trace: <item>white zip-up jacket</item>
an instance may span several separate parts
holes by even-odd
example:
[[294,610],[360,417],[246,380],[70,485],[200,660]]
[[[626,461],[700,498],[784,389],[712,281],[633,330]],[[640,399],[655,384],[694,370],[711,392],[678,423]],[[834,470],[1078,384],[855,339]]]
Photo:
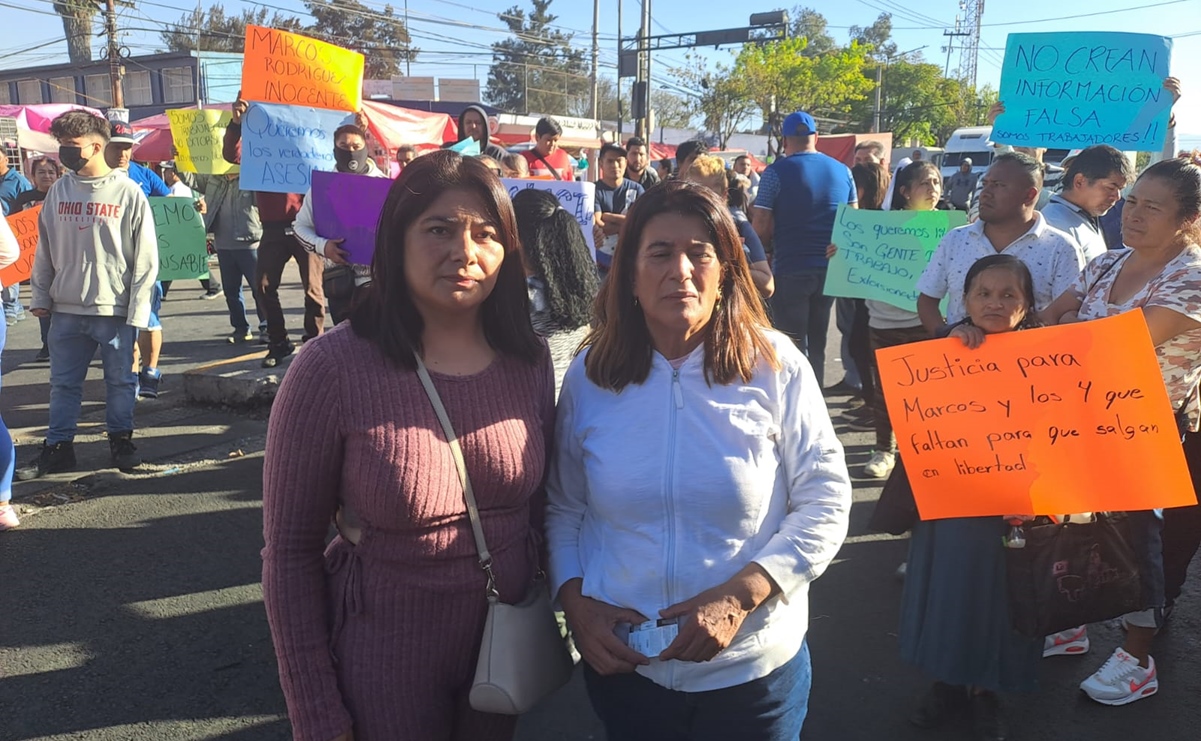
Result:
[[800,648],[808,627],[808,585],[828,567],[846,537],[852,490],[844,457],[810,364],[786,336],[766,330],[783,366],[777,372],[761,361],[750,383],[707,384],[703,367],[703,348],[696,349],[677,370],[656,352],[647,381],[617,393],[594,386],[585,375],[586,350],[576,357],[565,378],[558,406],[555,455],[551,466],[547,522],[552,594],[573,578],[583,578],[583,595],[658,619],[659,611],[727,581],[751,561],[761,565],[782,591],[749,614],[731,644],[708,663],[653,660],[637,671],[664,687],[689,693],[731,687],[761,678],[791,660]]

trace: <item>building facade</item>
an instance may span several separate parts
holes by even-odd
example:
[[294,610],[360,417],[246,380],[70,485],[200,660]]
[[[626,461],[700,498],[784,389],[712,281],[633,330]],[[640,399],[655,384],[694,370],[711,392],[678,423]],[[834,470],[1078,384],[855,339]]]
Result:
[[[171,52],[124,59],[123,89],[125,105],[131,121],[161,114],[167,109],[234,101],[241,85],[242,54],[236,53],[194,52]],[[85,65],[63,64],[0,70],[0,104],[29,105],[64,103],[83,105],[101,109],[113,107],[112,92],[108,61],[98,60]]]

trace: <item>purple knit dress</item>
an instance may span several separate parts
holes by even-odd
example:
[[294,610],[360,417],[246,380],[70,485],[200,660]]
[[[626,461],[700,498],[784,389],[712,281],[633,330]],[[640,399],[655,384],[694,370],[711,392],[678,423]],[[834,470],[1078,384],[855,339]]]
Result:
[[[328,741],[353,728],[356,741],[510,740],[516,719],[474,712],[465,700],[473,677],[486,610],[485,586],[452,453],[417,375],[386,360],[379,349],[345,324],[308,343],[291,365],[277,395],[270,418],[264,474],[264,598],[296,741]],[[548,354],[535,365],[502,355],[479,374],[459,378],[431,373],[462,447],[504,601],[522,598],[537,565],[536,534],[541,532],[544,475],[554,423],[553,372]],[[358,515],[364,534],[356,547],[337,537],[326,547],[331,520],[340,503]]]

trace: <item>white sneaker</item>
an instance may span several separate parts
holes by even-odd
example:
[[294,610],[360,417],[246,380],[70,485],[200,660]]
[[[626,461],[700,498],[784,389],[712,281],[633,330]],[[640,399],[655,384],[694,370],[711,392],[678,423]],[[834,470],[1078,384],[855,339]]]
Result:
[[1090,643],[1087,632],[1087,626],[1079,626],[1079,627],[1059,632],[1045,637],[1043,654],[1044,658],[1063,655],[1080,655],[1088,652],[1090,648]]
[[895,465],[895,453],[891,452],[878,451],[874,451],[871,457],[863,469],[863,474],[867,477],[880,479],[888,477]]
[[1099,703],[1111,706],[1122,706],[1155,694],[1158,690],[1157,672],[1153,658],[1148,657],[1148,668],[1142,668],[1137,660],[1119,647],[1098,671],[1081,683],[1080,687],[1091,699]]

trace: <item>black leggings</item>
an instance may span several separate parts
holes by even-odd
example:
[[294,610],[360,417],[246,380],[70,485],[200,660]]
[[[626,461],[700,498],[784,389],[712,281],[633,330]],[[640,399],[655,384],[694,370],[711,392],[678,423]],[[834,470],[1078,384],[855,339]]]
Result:
[[[1201,505],[1164,509],[1163,554],[1166,604],[1170,606],[1180,596],[1189,565],[1201,545]],[[1184,449],[1195,492],[1201,492],[1201,432],[1187,432],[1184,443]]]

